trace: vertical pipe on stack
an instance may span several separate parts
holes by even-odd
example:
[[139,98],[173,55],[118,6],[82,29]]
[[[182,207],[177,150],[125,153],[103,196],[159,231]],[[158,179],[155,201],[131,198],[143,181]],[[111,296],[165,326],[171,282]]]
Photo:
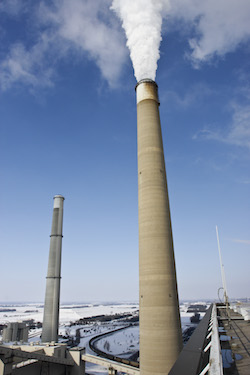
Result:
[[63,215],[63,205],[64,197],[60,195],[56,195],[54,198],[52,225],[50,240],[50,246],[47,277],[46,280],[46,289],[44,309],[42,336],[42,342],[49,342],[53,341],[58,342],[59,311],[60,295],[61,264],[62,237]]
[[158,85],[150,79],[143,79],[136,85],[137,107],[137,118],[138,166],[138,189],[139,211],[139,272],[140,314],[140,375],[160,375],[167,374],[175,362],[182,348],[182,336],[174,254],[171,223],[163,147],[159,112]]

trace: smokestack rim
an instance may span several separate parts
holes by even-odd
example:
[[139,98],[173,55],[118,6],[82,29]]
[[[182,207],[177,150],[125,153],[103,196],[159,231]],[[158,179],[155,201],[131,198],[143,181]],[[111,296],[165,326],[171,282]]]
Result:
[[58,194],[60,195],[56,195],[52,198],[54,199],[59,198],[65,200],[65,199],[62,195]]
[[158,86],[156,82],[151,79],[146,79],[143,79],[138,82],[135,88],[136,94],[136,99],[137,105],[142,101],[149,99],[156,101],[158,104],[159,106],[160,104],[158,94]]
[[142,79],[138,82],[137,83],[135,87],[135,91],[136,91],[138,86],[143,83],[150,83],[156,86],[156,87],[158,91],[158,86],[156,82],[153,80],[149,78],[144,78]]

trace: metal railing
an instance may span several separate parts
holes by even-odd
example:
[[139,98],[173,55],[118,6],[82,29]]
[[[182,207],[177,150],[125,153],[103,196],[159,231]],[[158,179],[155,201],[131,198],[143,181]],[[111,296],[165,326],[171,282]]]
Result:
[[[209,308],[187,343],[184,347],[177,360],[168,375],[178,375],[182,374],[189,375],[223,375],[221,350],[218,327],[217,310],[216,304],[212,304]],[[84,354],[81,358],[85,361],[103,365],[101,366],[109,367],[109,370],[122,371],[128,374],[139,374],[139,369],[119,363],[115,362],[116,358],[102,358]],[[104,334],[92,339],[94,341]],[[113,373],[112,371],[108,373]]]
[[216,304],[212,304],[207,311],[204,317],[183,349],[174,365],[168,375],[177,375],[181,374],[190,375],[223,375],[222,360],[220,342],[218,328],[217,311]]
[[213,304],[213,309],[211,319],[212,332],[211,337],[209,365],[208,374],[211,375],[222,375],[223,373],[222,357],[221,352],[221,348],[219,334],[218,326],[217,309],[216,304]]

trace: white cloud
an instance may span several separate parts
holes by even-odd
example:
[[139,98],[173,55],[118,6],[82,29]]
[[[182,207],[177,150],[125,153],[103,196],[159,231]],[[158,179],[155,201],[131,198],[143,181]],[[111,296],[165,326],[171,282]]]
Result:
[[250,148],[250,105],[242,105],[234,103],[233,105],[234,111],[233,118],[233,122],[229,132],[226,139],[226,142],[240,146],[245,146],[249,148]]
[[0,5],[0,12],[3,12],[8,14],[14,16],[18,15],[21,11],[27,10],[28,4],[28,0],[25,1],[21,0],[1,0]]
[[232,113],[232,118],[231,122],[225,130],[223,131],[215,129],[210,126],[208,126],[194,135],[192,139],[198,139],[213,140],[237,146],[249,148],[250,149],[250,90],[249,88],[243,88],[240,93],[245,95],[239,102],[239,99],[232,101],[230,105],[230,110]]
[[52,81],[53,69],[48,66],[48,61],[45,67],[44,53],[49,49],[50,42],[44,33],[37,43],[30,48],[29,50],[25,48],[23,44],[19,43],[12,46],[6,58],[0,65],[0,82],[2,91],[9,89],[14,83],[18,82],[26,84],[33,88],[39,86],[41,87],[52,86]]
[[182,95],[178,94],[176,91],[172,90],[167,90],[162,92],[160,99],[161,102],[170,103],[183,108],[187,108],[194,104],[196,104],[200,101],[212,95],[214,95],[214,91],[207,85],[202,83],[197,83],[188,88],[188,91]]
[[250,185],[250,179],[242,179],[237,182],[241,183],[239,184]]
[[235,239],[229,239],[233,242],[244,244],[249,245],[250,245],[250,240]]
[[[23,43],[19,42],[11,46],[5,58],[0,64],[0,83],[2,91],[10,88],[13,84],[20,83],[33,87],[44,87],[53,85],[53,78],[55,71],[55,65],[58,60],[66,57],[82,59],[87,58],[96,63],[100,70],[103,78],[107,80],[110,86],[115,86],[121,73],[121,69],[128,56],[124,40],[117,21],[109,8],[110,4],[109,0],[105,1],[97,0],[94,2],[90,0],[83,1],[79,0],[63,1],[54,0],[49,6],[45,2],[41,2],[36,13],[31,15],[37,24],[37,33],[36,39],[33,39],[33,44],[28,46]],[[15,1],[11,0],[14,8]]]
[[94,2],[90,0],[85,1],[77,0],[71,0],[70,2],[66,0],[61,1],[55,0],[53,8],[49,8],[43,5],[40,13],[43,21],[50,24],[55,30],[59,38],[72,44],[72,46],[83,52],[87,52],[87,56],[94,61],[100,69],[103,76],[111,86],[115,84],[121,73],[121,68],[127,57],[128,53],[125,46],[125,42],[117,23],[113,14],[109,9],[110,1],[105,1],[97,0]]
[[[86,58],[92,61],[98,66],[103,77],[108,81],[110,86],[116,85],[128,56],[125,39],[118,19],[110,9],[111,0],[70,0],[53,0],[49,1],[43,0],[34,3],[29,0],[1,0],[0,5],[0,11],[12,16],[22,16],[25,11],[26,24],[32,27],[32,33],[26,30],[27,39],[21,43],[20,39],[1,55],[6,57],[0,62],[1,68],[0,82],[2,89],[6,89],[19,82],[35,87],[52,85],[55,71],[55,63],[60,59],[72,56],[82,59]],[[206,1],[194,0],[164,0],[165,8],[163,15],[168,17],[170,28],[180,24],[177,20],[182,20],[192,31],[189,41],[191,52],[190,56],[195,65],[209,60],[216,56],[221,56],[236,49],[239,45],[250,38],[250,4],[249,0],[210,0]],[[232,128],[232,138],[240,137],[240,126],[237,126],[237,135]],[[235,118],[235,122],[240,122],[240,118]],[[241,132],[246,132],[243,124]],[[167,8],[170,2],[171,9]],[[49,55],[49,67],[47,55]]]
[[216,56],[222,56],[229,52],[233,51],[242,43],[248,40],[250,36],[250,4],[249,0],[211,0],[207,1],[195,0],[171,0],[171,9],[169,14],[170,18],[181,19],[192,26],[195,33],[193,37],[189,39],[189,43],[191,50],[191,58],[196,65],[200,62],[207,61]]

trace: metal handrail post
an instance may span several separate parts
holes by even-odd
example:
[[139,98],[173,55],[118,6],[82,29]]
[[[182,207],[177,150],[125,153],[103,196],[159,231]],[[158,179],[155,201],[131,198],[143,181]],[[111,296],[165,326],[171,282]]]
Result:
[[211,375],[223,375],[223,368],[222,361],[221,348],[219,335],[218,328],[217,309],[216,304],[213,304],[213,308],[212,313],[213,324],[211,342],[210,354],[209,361],[209,365],[210,363],[208,374]]

